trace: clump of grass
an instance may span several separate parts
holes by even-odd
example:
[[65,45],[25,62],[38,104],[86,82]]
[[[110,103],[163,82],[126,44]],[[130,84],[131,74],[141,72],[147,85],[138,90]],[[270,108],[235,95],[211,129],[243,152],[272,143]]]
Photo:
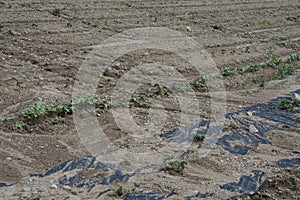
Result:
[[296,123],[300,123],[300,117],[297,117],[295,120]]
[[193,137],[193,142],[198,142],[196,143],[200,142],[203,142],[205,138],[205,135],[203,134],[194,134]]

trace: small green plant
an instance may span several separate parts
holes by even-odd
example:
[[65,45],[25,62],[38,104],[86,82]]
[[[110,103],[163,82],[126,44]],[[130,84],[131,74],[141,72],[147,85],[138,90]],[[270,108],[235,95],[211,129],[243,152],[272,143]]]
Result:
[[254,72],[259,70],[260,66],[261,65],[255,64],[253,64],[249,66],[244,69],[244,72]]
[[37,29],[38,27],[38,25],[37,24],[33,24],[31,25],[32,29]]
[[42,195],[38,195],[36,196],[32,196],[31,195],[30,200],[41,200],[42,199]]
[[230,68],[229,67],[221,69],[220,75],[221,74],[223,76],[229,76],[233,74],[234,74],[235,70],[234,68]]
[[11,118],[5,117],[0,117],[0,121],[2,121],[6,122],[10,120],[11,120]]
[[300,117],[297,117],[295,120],[296,123],[300,123]]
[[23,130],[23,125],[19,123],[16,123],[15,126],[17,129],[22,130]]
[[229,128],[234,130],[238,129],[238,127],[235,123],[231,121],[229,125]]
[[118,196],[122,196],[124,191],[123,192],[123,188],[121,185],[120,187],[116,189],[112,189],[113,193]]
[[52,12],[53,15],[59,17],[60,17],[61,13],[61,9],[59,8],[55,8]]
[[163,171],[168,172],[172,174],[176,173],[182,175],[184,169],[187,164],[187,162],[185,161],[172,160],[172,157],[168,156],[164,159],[162,166],[161,164],[161,166],[160,170],[161,169]]
[[38,118],[44,115],[45,114],[47,109],[43,105],[43,103],[41,99],[39,99],[37,103],[31,107],[26,109],[20,113],[22,114],[22,115],[28,119],[31,119]]
[[299,61],[300,59],[300,54],[291,54],[292,55],[289,55],[287,60],[290,64],[291,63],[295,61]]
[[54,113],[60,116],[64,117],[64,116],[72,113],[74,108],[71,105],[69,106],[64,105],[60,104],[55,104],[57,105],[53,105],[49,108],[46,110],[50,112],[50,113]]
[[263,25],[268,25],[269,26],[273,24],[274,23],[268,20],[263,20],[259,23]]
[[94,94],[88,94],[90,93],[87,94],[82,97],[75,97],[71,99],[71,105],[87,104],[92,105],[96,103],[96,101],[99,97],[98,95]]
[[299,107],[300,105],[300,101],[296,99],[290,100],[286,99],[282,99],[281,101],[280,99],[279,105],[279,109],[288,111],[289,112],[293,112],[295,107]]
[[200,91],[202,92],[207,90],[207,87],[205,83],[205,79],[202,77],[198,78],[200,79],[195,80],[192,84],[193,89],[196,90]]
[[69,28],[73,26],[72,25],[69,21],[67,24],[68,29]]
[[194,134],[193,137],[193,141],[196,142],[203,142],[205,138],[205,135],[203,134]]
[[283,79],[293,74],[294,74],[295,70],[291,65],[287,64],[286,65],[280,66],[278,67],[277,72],[277,76],[276,74],[277,79]]
[[4,27],[1,23],[0,25],[0,30],[1,32]]
[[155,86],[153,87],[155,87],[157,91],[156,90],[156,94],[162,97],[168,97],[170,95],[168,90],[161,85],[157,83],[153,85]]

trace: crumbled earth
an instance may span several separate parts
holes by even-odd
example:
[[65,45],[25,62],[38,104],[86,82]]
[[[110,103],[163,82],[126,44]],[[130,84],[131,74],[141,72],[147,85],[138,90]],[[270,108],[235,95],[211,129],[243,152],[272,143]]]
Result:
[[[41,195],[43,199],[93,199],[103,191],[110,190],[98,198],[109,199],[122,199],[134,188],[154,196],[158,194],[171,199],[182,199],[189,196],[196,198],[198,193],[205,194],[205,198],[224,199],[234,196],[239,199],[300,199],[299,186],[299,167],[294,166],[285,170],[274,166],[278,160],[288,158],[299,158],[299,125],[293,118],[295,126],[288,126],[280,123],[281,129],[266,131],[266,137],[272,144],[260,144],[249,149],[246,155],[232,154],[219,145],[204,158],[199,159],[198,155],[193,152],[202,141],[193,142],[190,149],[186,149],[182,152],[171,146],[170,152],[182,153],[187,164],[182,173],[176,172],[169,173],[160,169],[160,164],[155,163],[150,170],[139,173],[125,181],[115,182],[108,186],[98,185],[89,192],[85,188],[67,187],[56,181],[64,175],[60,171],[47,177],[29,176],[29,174],[43,174],[49,169],[76,158],[94,156],[84,145],[76,129],[72,113],[62,114],[49,113],[34,119],[28,119],[21,112],[37,103],[40,98],[45,106],[58,104],[68,106],[79,69],[86,58],[96,46],[112,36],[134,28],[155,27],[163,27],[178,31],[194,39],[209,53],[220,71],[229,68],[237,68],[267,62],[272,58],[280,58],[285,61],[291,54],[299,54],[300,40],[299,1],[292,0],[280,1],[255,0],[189,1],[75,1],[71,0],[55,1],[9,1],[0,1],[0,97],[0,199],[33,199]],[[104,104],[96,104],[97,118],[106,136],[119,147],[134,152],[157,152],[168,143],[159,136],[180,126],[180,105],[170,88],[161,91],[150,84],[146,84],[137,89],[132,97],[144,96],[130,110],[133,121],[142,126],[150,121],[149,107],[159,110],[164,108],[168,117],[162,128],[146,139],[136,138],[120,128],[114,119],[113,109],[103,109]],[[290,94],[299,88],[300,76],[299,72],[300,60],[295,60],[292,64],[295,71],[292,75],[279,79],[277,67],[270,67],[243,73],[235,72],[223,78],[226,95],[226,113],[233,113],[251,105],[267,103],[272,99]],[[111,93],[121,77],[137,65],[156,63],[174,67],[192,85],[199,103],[198,115],[202,121],[211,119],[210,94],[206,85],[193,85],[201,76],[188,62],[171,52],[155,49],[144,49],[126,54],[113,61],[98,82],[96,93],[101,101],[109,102]],[[264,171],[262,178],[267,183],[258,191],[245,198],[237,191],[220,190],[219,186],[229,183],[238,183],[241,177],[251,175],[254,169]],[[84,178],[96,180],[109,176],[114,172],[95,171],[91,169],[87,172],[80,172]],[[226,119],[225,125],[228,130],[242,129],[231,124],[232,120]],[[256,118],[255,114],[247,114],[252,119],[271,124],[269,120]],[[123,195],[118,196],[111,189],[124,187]],[[116,161],[119,165],[130,166],[125,160]],[[232,141],[231,145],[244,145],[237,141]],[[105,163],[105,158],[98,161]],[[139,188],[134,184],[139,182]],[[168,197],[172,190],[174,194]]]

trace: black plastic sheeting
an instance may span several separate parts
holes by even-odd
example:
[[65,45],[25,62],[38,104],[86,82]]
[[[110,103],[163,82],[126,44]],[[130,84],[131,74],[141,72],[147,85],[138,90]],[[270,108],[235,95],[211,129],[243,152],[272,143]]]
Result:
[[300,166],[300,159],[298,158],[294,158],[290,159],[282,159],[277,162],[277,165],[282,168],[290,168],[298,166]]
[[250,195],[254,193],[260,189],[265,183],[266,182],[262,180],[263,172],[257,170],[253,170],[251,175],[249,176],[241,176],[239,182],[233,182],[225,184],[220,186],[221,189],[228,190],[234,192],[238,192],[246,195]]
[[[274,105],[278,104],[283,99],[291,98],[293,93],[300,94],[300,89],[284,97],[280,97],[272,100],[266,104],[257,104],[243,109],[234,113],[229,113],[225,115],[225,119],[234,121],[238,128],[235,130],[230,130],[215,128],[216,133],[222,130],[223,136],[217,140],[216,144],[233,154],[247,155],[249,148],[256,147],[260,144],[272,144],[266,137],[266,132],[272,130],[283,130],[284,126],[293,127],[296,132],[300,134],[300,123],[295,123],[295,119],[300,116],[300,110],[297,106],[292,113],[280,109]],[[71,161],[65,162],[58,166],[51,168],[44,174],[31,174],[31,176],[45,177],[57,173],[63,173],[59,180],[59,184],[77,187],[86,187],[88,192],[97,184],[108,185],[115,182],[122,182],[126,181],[131,177],[140,172],[142,168],[131,173],[123,172],[113,165],[97,162],[94,156],[89,158],[77,158]],[[227,183],[220,186],[220,189],[228,190],[233,192],[237,192],[241,194],[248,195],[252,194],[259,190],[264,184],[263,175],[263,171],[253,170],[251,175],[243,175],[238,182]],[[208,120],[204,120],[199,123],[191,125],[184,130],[176,129],[165,133],[160,136],[167,141],[181,143],[192,139],[191,134],[206,135],[211,122]],[[156,192],[151,192],[140,191],[136,192],[131,192],[124,195],[123,199],[127,200],[136,199],[145,199],[149,200],[156,199],[164,199],[174,195],[174,190],[168,195],[162,195]],[[79,170],[90,170],[88,169],[102,170],[109,173],[104,174],[110,174],[103,177],[99,180],[86,178],[81,176]],[[300,166],[300,158],[285,158],[277,161],[274,167],[291,168],[291,167]],[[196,195],[184,197],[185,200],[213,197],[213,194],[206,192],[202,193],[198,192]],[[250,123],[257,128],[258,133],[250,133],[249,128]],[[112,190],[110,189],[98,193],[98,197]],[[248,111],[254,114],[255,120],[251,119],[251,116],[247,116]],[[74,171],[73,176],[68,176],[64,173],[70,171]],[[243,145],[232,145],[232,141],[238,141]],[[0,187],[7,187],[11,185],[5,183],[0,183]],[[135,183],[135,188],[139,187],[139,183]],[[234,196],[229,199],[237,199]]]

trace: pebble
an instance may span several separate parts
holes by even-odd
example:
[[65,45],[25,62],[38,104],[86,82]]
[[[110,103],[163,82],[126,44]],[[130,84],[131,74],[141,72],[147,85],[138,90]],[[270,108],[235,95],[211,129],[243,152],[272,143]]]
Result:
[[12,161],[12,158],[11,157],[7,157],[6,160],[11,161]]
[[23,190],[23,192],[30,192],[31,190],[32,189],[28,187],[24,187]]
[[59,188],[58,187],[56,184],[52,184],[50,187],[50,188],[55,189]]
[[254,125],[250,125],[249,127],[249,131],[252,133],[258,133],[259,132],[255,126]]

